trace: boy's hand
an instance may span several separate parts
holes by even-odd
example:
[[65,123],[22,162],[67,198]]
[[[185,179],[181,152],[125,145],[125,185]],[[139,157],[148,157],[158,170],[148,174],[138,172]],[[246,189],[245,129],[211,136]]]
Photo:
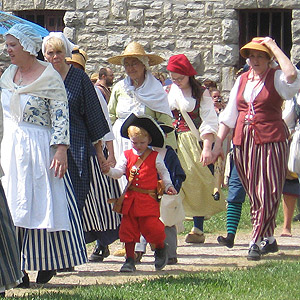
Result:
[[170,195],[176,195],[177,193],[176,189],[172,186],[170,186],[167,191],[167,194]]

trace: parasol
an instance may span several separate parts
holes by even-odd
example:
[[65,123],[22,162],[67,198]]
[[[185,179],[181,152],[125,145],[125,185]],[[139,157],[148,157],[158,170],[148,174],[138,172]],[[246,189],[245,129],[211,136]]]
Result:
[[0,11],[0,34],[3,34],[7,32],[10,28],[16,24],[20,24],[18,23],[30,25],[37,33],[41,35],[41,37],[45,37],[45,36],[49,35],[49,34],[48,30],[39,25],[19,17],[2,11]]

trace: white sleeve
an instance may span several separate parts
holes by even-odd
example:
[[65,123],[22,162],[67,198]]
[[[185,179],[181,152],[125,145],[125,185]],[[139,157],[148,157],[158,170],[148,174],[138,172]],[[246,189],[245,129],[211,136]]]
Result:
[[115,139],[112,129],[112,126],[111,121],[109,117],[109,114],[107,104],[100,90],[96,87],[95,88],[96,92],[101,106],[105,117],[108,124],[110,130],[102,139],[102,141],[110,141]]
[[114,168],[110,168],[109,172],[106,175],[115,179],[118,179],[122,177],[126,172],[127,160],[124,154],[123,152],[117,162],[116,166]]
[[294,101],[292,100],[288,101],[285,101],[284,104],[284,109],[282,113],[282,119],[284,120],[290,131],[294,129],[296,124],[296,115],[294,105]]
[[237,94],[240,81],[240,77],[238,77],[232,89],[231,90],[229,99],[227,104],[224,110],[220,113],[219,118],[219,123],[223,123],[224,124],[230,128],[235,128],[236,123],[238,116],[238,111],[236,101]]
[[169,187],[173,185],[172,183],[168,169],[167,169],[163,160],[160,155],[157,155],[156,161],[156,165],[157,171],[165,186],[165,191],[167,191]]
[[286,80],[285,76],[282,70],[278,70],[275,72],[274,81],[274,85],[276,90],[280,96],[284,99],[292,99],[295,94],[299,91],[300,87],[300,71],[296,67],[297,73],[297,77],[293,83],[289,84]]
[[202,138],[202,136],[208,133],[217,134],[218,130],[218,118],[216,113],[214,107],[213,101],[207,89],[203,94],[202,98],[200,102],[200,109],[199,114],[202,121],[201,125],[199,129],[200,133],[200,137]]

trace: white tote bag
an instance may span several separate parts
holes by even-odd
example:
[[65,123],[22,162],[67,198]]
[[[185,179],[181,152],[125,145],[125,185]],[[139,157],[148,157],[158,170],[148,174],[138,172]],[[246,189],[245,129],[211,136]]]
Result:
[[163,222],[165,226],[172,226],[177,224],[181,222],[185,219],[185,215],[183,207],[181,198],[179,194],[174,195],[170,195],[164,194],[162,197],[160,205],[160,218],[162,222]]
[[297,126],[293,135],[291,144],[290,145],[290,149],[288,161],[288,170],[295,173],[300,174],[300,124],[297,124]]

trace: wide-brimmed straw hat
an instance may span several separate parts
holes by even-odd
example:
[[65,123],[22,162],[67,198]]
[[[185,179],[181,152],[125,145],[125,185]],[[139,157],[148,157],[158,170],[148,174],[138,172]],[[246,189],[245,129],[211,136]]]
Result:
[[270,59],[274,56],[272,52],[269,48],[262,44],[260,43],[265,39],[262,37],[256,37],[252,39],[252,41],[243,46],[240,50],[240,53],[242,57],[247,58],[249,57],[249,50],[258,50],[267,53],[270,58]]
[[153,54],[147,54],[144,49],[142,45],[136,42],[132,42],[127,45],[127,46],[122,54],[122,55],[115,56],[108,59],[108,62],[112,64],[118,65],[122,65],[122,59],[128,57],[148,57],[149,59],[149,66],[152,66],[157,65],[163,62],[164,60],[163,58],[157,55]]
[[144,129],[148,132],[152,139],[151,143],[148,145],[161,148],[164,146],[165,139],[165,135],[163,131],[160,127],[158,123],[150,116],[146,115],[142,115],[138,116],[132,113],[126,119],[121,127],[121,136],[125,138],[129,139],[128,132],[128,128],[131,126],[135,126],[140,127]]
[[93,73],[90,78],[90,80],[95,81],[97,81],[99,78],[99,73]]
[[82,66],[85,71],[85,67],[86,63],[88,57],[85,51],[76,48],[72,50],[72,58],[68,57],[66,57],[66,61],[71,63],[72,62],[78,63],[78,64]]

